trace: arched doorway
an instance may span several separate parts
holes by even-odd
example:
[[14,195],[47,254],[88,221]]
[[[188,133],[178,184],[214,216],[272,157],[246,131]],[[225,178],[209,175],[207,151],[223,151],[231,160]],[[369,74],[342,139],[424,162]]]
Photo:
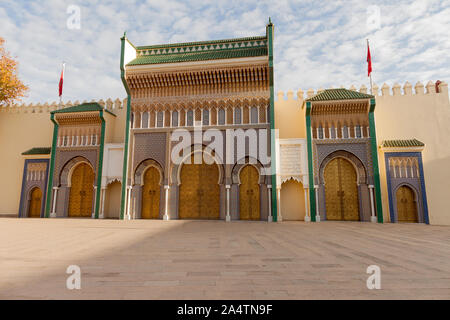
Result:
[[145,172],[143,181],[142,194],[142,200],[141,219],[155,219],[159,218],[160,198],[160,179],[161,179],[159,171],[155,167],[151,166]]
[[104,205],[105,203],[104,215],[105,213],[105,218],[117,218],[117,220],[120,216],[121,191],[121,182],[120,182],[116,180],[108,185],[106,191],[105,200]]
[[29,208],[28,217],[32,217],[36,218],[41,216],[42,198],[42,192],[40,188],[36,187],[31,190],[30,195],[30,203]]
[[240,220],[260,220],[260,200],[259,179],[259,175],[258,171],[254,166],[250,165],[246,165],[241,169],[239,177],[240,177],[239,195],[240,209]]
[[356,221],[360,220],[359,213],[359,201],[357,185],[357,177],[356,172],[352,164],[348,160],[338,157],[329,162],[324,170],[325,190],[326,212],[327,220],[335,220]]
[[179,219],[219,219],[220,213],[220,188],[218,183],[219,179],[219,169],[217,164],[194,164],[194,157],[192,154],[190,164],[184,163],[181,168],[180,177],[181,184],[179,191]]
[[77,165],[73,171],[71,177],[71,184],[69,200],[69,211],[68,213],[69,217],[90,217],[92,213],[93,195],[94,176],[94,172],[90,165],[84,162]]
[[282,183],[280,194],[281,210],[281,214],[283,221],[296,220],[304,220],[305,214],[305,201],[304,190],[302,184],[294,179],[291,179]]
[[403,185],[398,188],[396,193],[397,205],[397,218],[398,222],[402,222],[417,223],[418,221],[417,209],[414,192],[409,186]]

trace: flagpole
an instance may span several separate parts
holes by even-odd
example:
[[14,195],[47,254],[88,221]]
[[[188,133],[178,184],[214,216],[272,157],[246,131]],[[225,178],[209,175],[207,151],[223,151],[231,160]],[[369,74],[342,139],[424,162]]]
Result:
[[[61,79],[65,78],[64,77],[65,69],[65,63],[63,60],[62,65],[62,72],[60,81],[61,83]],[[59,109],[61,109],[62,105],[62,96],[63,90],[60,91],[59,100]]]
[[[370,80],[370,94],[373,94],[373,84],[372,77],[372,73],[371,71],[369,76]],[[367,46],[369,49],[369,40],[367,37],[366,41],[367,39]]]

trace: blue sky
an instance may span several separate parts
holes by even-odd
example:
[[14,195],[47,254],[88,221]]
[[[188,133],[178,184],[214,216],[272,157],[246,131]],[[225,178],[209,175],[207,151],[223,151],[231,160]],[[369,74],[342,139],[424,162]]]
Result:
[[[120,39],[126,29],[129,40],[136,45],[144,45],[264,35],[269,15],[275,26],[275,90],[313,89],[354,85],[359,88],[362,83],[368,86],[366,55],[366,38],[370,38],[375,82],[380,86],[385,83],[391,86],[397,82],[402,85],[407,80],[414,85],[417,81],[442,80],[449,82],[450,76],[449,54],[450,50],[450,0],[386,1],[300,1],[278,0],[274,1],[232,0],[203,1],[155,0],[100,1],[54,0],[34,1],[2,0],[0,4],[0,35],[6,39],[6,47],[20,62],[19,72],[21,79],[31,88],[25,103],[52,102],[58,99],[58,84],[62,61],[66,62],[64,101],[77,101],[125,97],[119,73]],[[80,7],[80,29],[69,29],[66,22],[72,15],[66,11],[71,4]]]

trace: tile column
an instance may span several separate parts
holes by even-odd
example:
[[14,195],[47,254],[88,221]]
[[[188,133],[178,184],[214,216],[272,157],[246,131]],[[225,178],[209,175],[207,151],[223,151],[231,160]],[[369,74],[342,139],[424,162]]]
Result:
[[170,186],[169,185],[165,185],[164,187],[165,191],[165,212],[163,216],[163,220],[169,220],[168,212],[168,208],[169,198],[168,200],[169,194],[169,190]]
[[97,191],[97,186],[92,187],[94,188],[94,200],[93,211],[91,217],[92,218],[94,219],[95,217],[95,210],[97,199],[96,195],[97,195],[96,189]]
[[104,219],[104,211],[105,199],[105,195],[106,187],[102,186],[101,189],[100,197],[101,201],[101,207],[99,217],[100,219]]
[[304,188],[305,204],[305,216],[304,221],[306,222],[310,222],[311,220],[309,213],[308,204],[308,190],[309,190],[308,188]]
[[271,196],[272,192],[271,194],[272,185],[268,185],[267,187],[268,193],[269,209],[268,222],[272,222],[273,221],[272,208],[272,200]]
[[53,218],[57,217],[56,216],[56,209],[57,193],[59,188],[57,187],[53,187],[53,199],[52,212],[50,213],[50,217]]
[[131,195],[132,187],[130,186],[127,187],[128,192],[127,199],[127,211],[126,216],[128,220],[131,220],[130,208],[131,204]]
[[368,186],[370,195],[371,209],[371,222],[377,223],[377,217],[375,215],[374,198],[374,185],[370,185]]
[[281,207],[281,186],[277,186],[277,208],[278,206],[277,222],[282,222]]
[[320,218],[319,203],[318,194],[318,190],[319,186],[317,185],[314,186],[315,191],[316,209],[316,222],[320,222],[321,221]]
[[225,186],[226,190],[226,222],[230,222],[231,221],[230,210],[230,190],[231,186],[229,185],[227,185]]

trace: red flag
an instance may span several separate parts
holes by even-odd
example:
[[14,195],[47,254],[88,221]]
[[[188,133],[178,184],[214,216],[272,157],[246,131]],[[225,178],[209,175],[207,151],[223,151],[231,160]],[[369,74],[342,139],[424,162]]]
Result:
[[369,77],[372,71],[372,64],[370,51],[369,42],[367,41],[367,54],[368,70],[368,75]]
[[59,83],[59,97],[63,96],[62,95],[63,87],[63,83],[65,67],[65,63],[63,63],[62,68],[61,75]]

